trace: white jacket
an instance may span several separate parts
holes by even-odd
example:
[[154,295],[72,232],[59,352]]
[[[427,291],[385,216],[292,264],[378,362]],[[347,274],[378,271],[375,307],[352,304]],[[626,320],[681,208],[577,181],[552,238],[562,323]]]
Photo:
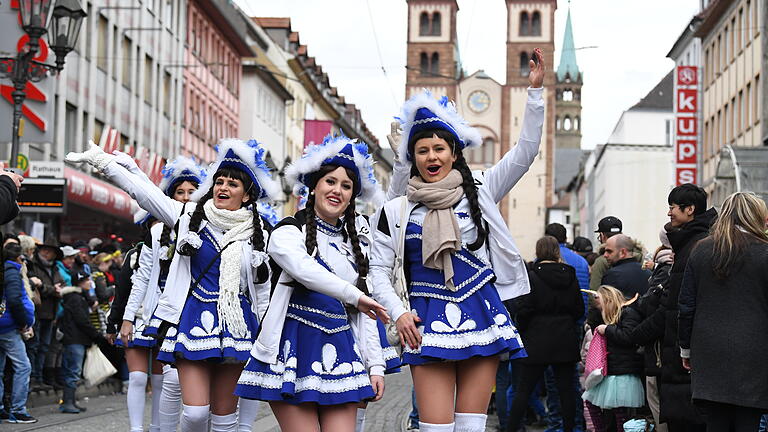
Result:
[[160,272],[159,259],[160,239],[164,225],[161,223],[157,223],[150,228],[151,240],[150,244],[146,244],[141,249],[138,262],[139,266],[131,277],[132,288],[124,311],[123,320],[134,322],[138,314],[147,324],[156,307],[161,292],[158,284]]
[[[542,98],[543,88],[528,88],[528,95],[521,133],[517,144],[509,150],[497,164],[484,172],[472,172],[478,186],[478,199],[484,222],[488,224],[489,234],[486,244],[496,278],[494,284],[502,300],[514,298],[529,292],[530,288],[525,263],[518,250],[497,205],[528,170],[538,153],[544,118],[544,102]],[[371,250],[371,264],[372,296],[385,307],[392,319],[396,320],[406,311],[394,291],[390,278],[393,267],[397,235],[400,229],[400,199],[392,199],[378,211],[386,213],[388,233],[378,229],[380,214],[375,218],[377,227],[373,231],[374,240]],[[408,210],[409,214],[418,203],[408,201]]]
[[[138,174],[130,171],[113,160],[104,168],[103,173],[122,189],[134,198],[141,207],[163,223],[174,226],[178,220],[178,239],[184,239],[189,231],[190,218],[196,204],[191,202],[186,205],[167,196],[155,185],[146,181]],[[169,270],[169,276],[155,312],[156,317],[174,324],[178,323],[192,283],[190,257],[180,254],[177,250],[174,254]],[[252,311],[258,319],[263,316],[269,304],[269,295],[270,287],[269,280],[260,284],[256,283],[256,268],[251,265],[259,262],[253,259],[253,249],[250,239],[237,241],[242,249],[242,268],[252,268],[247,273],[246,286],[252,302]],[[207,223],[204,219],[199,228],[204,228]],[[268,234],[264,232],[264,240],[268,240]],[[176,247],[181,246],[181,242],[177,241]]]
[[[273,231],[269,240],[268,253],[278,266],[283,270],[273,292],[267,312],[263,319],[259,334],[253,345],[251,355],[258,360],[270,364],[276,364],[285,319],[293,290],[291,283],[295,281],[307,288],[334,298],[345,304],[356,305],[363,294],[357,287],[339,276],[329,271],[308,254],[305,244],[305,232],[294,225],[283,225]],[[359,312],[349,314],[350,324],[364,363],[370,375],[384,375],[385,363],[380,343],[376,321]],[[370,231],[363,218],[358,218],[358,229],[360,238],[370,244]]]

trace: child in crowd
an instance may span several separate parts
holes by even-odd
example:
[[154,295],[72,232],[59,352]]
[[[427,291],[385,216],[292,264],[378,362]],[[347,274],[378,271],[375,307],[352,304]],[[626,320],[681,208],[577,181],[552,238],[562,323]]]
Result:
[[643,406],[645,401],[643,385],[641,378],[643,371],[643,356],[638,353],[636,345],[630,340],[629,333],[637,326],[641,319],[641,314],[633,307],[638,295],[628,301],[619,290],[611,286],[603,285],[598,290],[595,302],[602,315],[604,323],[598,326],[595,331],[605,336],[607,343],[607,374],[601,382],[585,392],[582,396],[588,409],[596,432],[605,432],[612,416],[615,419],[617,431],[623,432],[623,424],[629,417],[629,409]]

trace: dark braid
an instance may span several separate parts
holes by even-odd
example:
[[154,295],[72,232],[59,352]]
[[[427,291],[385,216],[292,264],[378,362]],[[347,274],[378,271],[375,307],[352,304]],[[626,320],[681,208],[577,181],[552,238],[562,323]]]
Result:
[[[211,188],[197,203],[190,219],[188,231],[191,232],[197,232],[200,228],[200,224],[205,217],[204,204],[213,197],[213,188]],[[179,253],[186,256],[191,256],[196,254],[197,250],[186,243],[183,247],[178,250]]]
[[305,224],[306,228],[305,243],[308,254],[312,254],[317,246],[316,230],[317,230],[315,218],[315,211],[314,207],[315,203],[314,191],[309,194],[305,209],[306,215],[306,222]]
[[357,287],[366,295],[370,295],[366,282],[367,274],[368,276],[369,265],[367,257],[362,252],[356,228],[356,218],[354,201],[350,202],[345,211],[345,224],[347,233],[351,242],[358,274]]
[[[159,244],[162,251],[163,246],[170,248],[171,235],[172,227],[166,224],[163,224],[163,229],[159,240]],[[171,259],[166,259],[166,257],[160,257],[160,265],[162,273],[167,273],[171,263]]]
[[260,251],[265,251],[265,246],[261,221],[261,217],[258,211],[258,207],[255,203],[252,205],[253,219],[253,230],[252,243],[255,250]]
[[477,237],[474,243],[467,246],[472,251],[479,249],[483,244],[487,238],[488,234],[482,217],[482,213],[479,205],[478,196],[478,190],[471,171],[467,164],[461,149],[457,149],[455,153],[456,160],[453,164],[453,168],[460,172],[463,178],[462,187],[470,206],[470,214],[477,231]]

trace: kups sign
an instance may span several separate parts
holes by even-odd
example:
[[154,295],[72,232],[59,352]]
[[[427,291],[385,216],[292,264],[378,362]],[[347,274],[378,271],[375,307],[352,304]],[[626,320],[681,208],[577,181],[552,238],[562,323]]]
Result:
[[676,123],[676,141],[675,155],[676,159],[675,170],[675,181],[677,186],[686,183],[697,183],[698,121],[698,68],[694,66],[678,66],[676,70],[675,103]]

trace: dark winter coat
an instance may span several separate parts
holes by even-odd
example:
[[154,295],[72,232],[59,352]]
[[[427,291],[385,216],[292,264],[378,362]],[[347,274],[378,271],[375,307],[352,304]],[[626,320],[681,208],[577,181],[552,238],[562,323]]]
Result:
[[18,216],[19,208],[16,202],[18,194],[18,190],[14,182],[7,176],[0,176],[0,225],[7,223]]
[[132,286],[131,278],[135,269],[138,267],[138,257],[144,244],[140,243],[134,248],[133,248],[126,253],[122,269],[116,278],[115,291],[115,296],[111,306],[107,324],[106,332],[110,334],[116,334],[122,324],[125,308],[131,292]]
[[651,276],[651,272],[643,269],[641,263],[637,262],[635,258],[631,257],[614,263],[611,268],[607,271],[602,280],[602,285],[609,285],[614,287],[621,291],[627,299],[633,298],[637,294],[644,295],[648,288],[648,281]]
[[733,268],[726,280],[718,279],[713,273],[713,241],[705,238],[691,253],[680,294],[679,333],[681,348],[690,348],[692,397],[696,400],[703,400],[754,408],[768,411],[768,315],[768,244],[755,240],[745,252],[737,267]]
[[20,272],[21,265],[15,262],[7,261],[4,264],[5,278],[3,282],[4,288],[3,295],[6,301],[6,310],[0,317],[0,334],[6,333],[12,331],[16,331],[25,327],[31,327],[34,323],[34,306],[32,302],[29,298],[23,284]]
[[89,346],[93,343],[103,339],[100,332],[91,324],[89,316],[91,311],[88,302],[80,287],[67,287],[62,290],[63,306],[63,316],[58,322],[58,326],[63,334],[62,344],[66,345],[75,344],[79,344]]
[[37,254],[28,263],[28,278],[37,277],[42,282],[42,286],[38,287],[32,286],[39,292],[41,300],[41,304],[36,310],[36,319],[54,320],[60,300],[60,298],[56,293],[55,284],[63,284],[63,280],[56,266],[52,263],[50,267],[44,265]]
[[635,343],[643,347],[645,366],[645,376],[661,376],[661,342],[664,332],[663,321],[654,326],[653,315],[658,309],[665,286],[668,282],[672,264],[658,262],[649,281],[648,291],[637,300],[636,307],[642,317],[642,321],[632,332],[630,336]]
[[550,364],[576,362],[580,359],[579,330],[578,322],[584,312],[584,305],[574,267],[563,263],[546,262],[529,264],[530,293],[515,299],[515,317],[528,357],[521,361],[532,364]]
[[628,374],[643,375],[644,369],[644,361],[638,345],[634,343],[631,337],[632,330],[638,325],[642,318],[634,303],[629,305],[622,307],[622,312],[618,323],[606,326],[605,335],[607,343],[607,375],[623,375]]

